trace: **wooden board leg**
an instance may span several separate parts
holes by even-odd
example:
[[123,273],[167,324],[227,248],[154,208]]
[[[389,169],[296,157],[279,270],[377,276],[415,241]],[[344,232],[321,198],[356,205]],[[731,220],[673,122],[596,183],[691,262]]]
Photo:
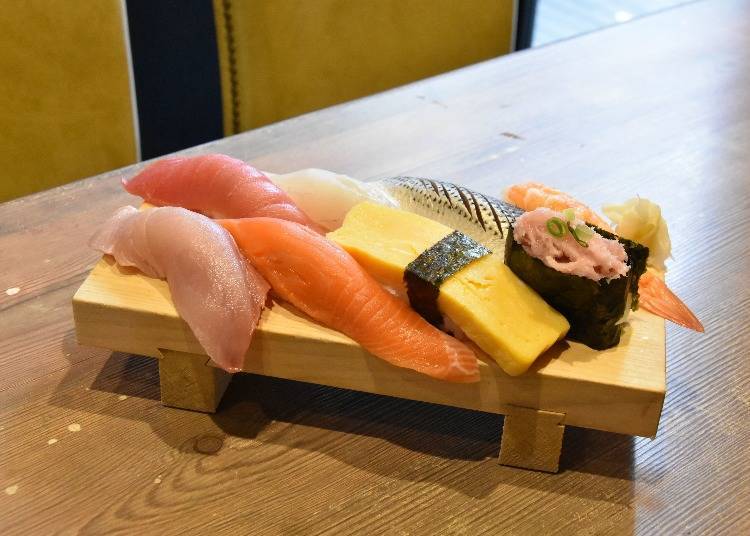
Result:
[[550,472],[558,471],[563,436],[565,427],[563,423],[566,414],[519,407],[513,407],[512,411],[505,417],[502,435],[499,460],[500,464],[535,470]]
[[162,405],[210,413],[215,412],[227,387],[232,375],[220,369],[207,365],[208,356],[168,350],[161,350],[162,357],[159,361],[159,370]]

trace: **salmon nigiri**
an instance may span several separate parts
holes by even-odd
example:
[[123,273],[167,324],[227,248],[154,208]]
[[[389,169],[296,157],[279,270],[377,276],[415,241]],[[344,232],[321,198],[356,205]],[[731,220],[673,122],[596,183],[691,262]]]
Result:
[[[589,223],[611,232],[617,232],[605,220],[589,207],[564,192],[540,183],[531,182],[509,186],[505,193],[506,199],[523,210],[530,211],[540,208],[548,208],[559,211],[569,208],[573,208],[577,217]],[[663,279],[650,269],[641,276],[639,283],[639,304],[645,309],[661,317],[693,330],[703,332],[704,328],[701,322],[689,308],[667,286]],[[638,237],[624,236],[622,237],[637,240]]]
[[176,308],[212,360],[227,371],[234,372],[242,368],[254,329],[259,319],[269,286],[240,252],[229,233],[214,221],[204,216],[181,208],[166,207],[140,212],[133,207],[127,206],[120,209],[99,230],[89,242],[92,247],[114,257],[118,264],[137,268],[148,276],[166,279]]
[[269,282],[276,293],[318,321],[349,336],[373,354],[396,366],[412,369],[438,379],[463,383],[479,381],[478,362],[473,352],[461,342],[432,326],[403,302],[385,290],[344,250],[324,237],[299,224],[272,218],[252,218],[219,221],[231,234],[248,259]]
[[321,230],[307,215],[298,208],[289,196],[268,179],[266,175],[243,161],[221,154],[209,154],[192,157],[169,157],[158,160],[130,179],[123,179],[124,188],[130,193],[141,197],[148,203],[159,206],[178,206],[199,212],[213,218],[236,218],[266,216],[292,221]]

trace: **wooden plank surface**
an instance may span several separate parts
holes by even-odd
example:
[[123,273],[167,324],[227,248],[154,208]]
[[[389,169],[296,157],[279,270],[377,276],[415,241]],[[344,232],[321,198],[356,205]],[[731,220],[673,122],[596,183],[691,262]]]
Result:
[[672,231],[675,258],[667,280],[705,322],[706,335],[667,327],[668,390],[658,436],[652,440],[568,427],[557,476],[497,466],[502,418],[494,415],[249,375],[232,381],[220,412],[214,416],[165,408],[159,404],[156,360],[77,346],[69,301],[99,256],[84,245],[96,226],[119,206],[137,201],[120,190],[118,171],[0,206],[0,491],[0,531],[4,534],[84,533],[339,534],[744,534],[750,531],[750,372],[748,328],[750,321],[750,149],[750,4],[745,0],[701,2],[581,38],[499,59],[419,84],[316,113],[195,149],[225,152],[278,172],[309,166],[328,168],[363,178],[408,172],[453,178],[491,194],[512,181],[536,179],[567,189],[596,206],[638,194],[661,202]]
[[[276,377],[494,413],[507,414],[511,406],[533,408],[565,414],[564,424],[647,437],[656,435],[665,392],[665,351],[664,320],[644,311],[634,313],[624,331],[620,344],[606,351],[597,351],[572,341],[560,342],[537,360],[529,373],[514,378],[507,375],[487,356],[479,361],[480,382],[472,385],[458,385],[439,381],[403,368],[394,367],[370,355],[349,338],[310,319],[287,304],[277,302],[263,311],[244,365],[245,371]],[[108,256],[98,262],[73,298],[77,340],[81,344],[160,358],[165,350],[206,355],[187,325],[179,316],[171,300],[167,282],[143,276],[135,270],[120,267]]]

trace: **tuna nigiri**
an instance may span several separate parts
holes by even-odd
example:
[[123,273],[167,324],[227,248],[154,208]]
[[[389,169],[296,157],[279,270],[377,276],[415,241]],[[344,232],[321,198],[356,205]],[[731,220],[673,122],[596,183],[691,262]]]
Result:
[[383,289],[346,251],[324,237],[299,224],[271,218],[234,219],[220,222],[234,237],[240,248],[256,268],[269,282],[276,293],[315,319],[349,336],[373,354],[394,365],[411,369],[442,380],[465,383],[479,381],[478,361],[471,350],[461,342],[432,326],[403,302]]
[[146,202],[159,206],[178,206],[199,212],[213,218],[237,218],[262,216],[278,218],[296,222],[320,230],[318,226],[297,207],[289,196],[276,186],[261,172],[243,161],[222,154],[208,154],[194,157],[169,157],[158,160],[130,179],[123,179],[124,188],[130,193],[142,197]]
[[[595,212],[589,207],[565,193],[545,185],[531,182],[529,183],[513,185],[506,190],[506,199],[524,210],[532,210],[543,207],[559,210],[573,208],[577,216],[585,221],[608,231],[612,231],[611,227]],[[666,285],[664,281],[650,269],[641,276],[639,284],[639,304],[645,309],[659,316],[683,326],[700,332],[704,331],[703,325],[695,315]],[[638,237],[623,235],[624,238],[638,239]]]
[[199,342],[212,360],[227,371],[233,372],[241,369],[255,327],[259,319],[269,286],[238,250],[230,234],[213,220],[185,209],[172,207],[157,208],[141,212],[133,207],[127,206],[118,210],[89,241],[92,247],[114,257],[118,264],[137,268],[148,276],[166,279],[177,311],[190,327]]

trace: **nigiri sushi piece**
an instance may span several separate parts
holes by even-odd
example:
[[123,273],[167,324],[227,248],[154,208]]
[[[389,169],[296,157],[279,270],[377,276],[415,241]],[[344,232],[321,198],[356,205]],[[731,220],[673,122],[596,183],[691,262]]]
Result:
[[[595,212],[587,206],[564,192],[539,183],[529,183],[513,185],[506,190],[506,198],[521,209],[529,211],[542,207],[560,211],[569,208],[573,208],[577,217],[589,223],[611,232],[612,228]],[[654,314],[680,325],[702,333],[705,329],[700,321],[684,302],[669,289],[664,281],[651,270],[647,270],[639,280],[639,299],[638,304]],[[639,237],[631,236],[620,234],[625,238],[636,240]],[[618,226],[617,231],[621,232],[626,229]],[[659,258],[665,258],[669,255],[659,254]]]
[[148,203],[159,206],[177,206],[201,213],[212,218],[234,218],[264,216],[290,220],[322,231],[304,212],[297,207],[290,197],[275,185],[261,172],[243,161],[221,154],[209,154],[192,157],[169,157],[158,160],[133,177],[122,181],[125,189],[130,193],[141,197]]
[[199,214],[177,207],[154,208],[141,212],[129,205],[118,210],[89,241],[90,246],[114,257],[118,264],[136,268],[150,277],[166,279],[177,311],[190,327],[210,358],[222,368],[230,372],[241,370],[255,328],[258,322],[269,288],[268,284],[239,251],[230,234],[213,220]]
[[538,208],[546,208],[558,211],[562,211],[569,208],[573,209],[577,217],[608,232],[614,231],[606,221],[589,207],[567,194],[561,191],[537,182],[526,183],[513,185],[507,188],[505,192],[505,199],[525,211],[532,211]]
[[498,363],[507,374],[514,376],[525,373],[535,360],[565,335],[570,326],[564,317],[549,305],[505,265],[502,253],[494,254],[467,236],[433,220],[410,212],[367,202],[358,205],[349,212],[342,227],[326,236],[345,249],[380,283],[404,296],[414,310],[432,324],[468,339]]
[[345,215],[356,205],[366,200],[393,207],[397,203],[376,183],[370,183],[357,180],[347,176],[320,169],[309,168],[285,174],[267,174],[270,180],[282,189],[313,220],[327,230],[335,230],[342,226]]
[[396,366],[408,368],[438,379],[462,383],[479,381],[478,362],[473,352],[461,342],[432,326],[415,312],[404,302],[382,288],[345,250],[306,227],[296,223],[272,218],[250,218],[219,221],[233,235],[240,248],[281,298],[288,301],[316,320],[347,335],[373,354]]

